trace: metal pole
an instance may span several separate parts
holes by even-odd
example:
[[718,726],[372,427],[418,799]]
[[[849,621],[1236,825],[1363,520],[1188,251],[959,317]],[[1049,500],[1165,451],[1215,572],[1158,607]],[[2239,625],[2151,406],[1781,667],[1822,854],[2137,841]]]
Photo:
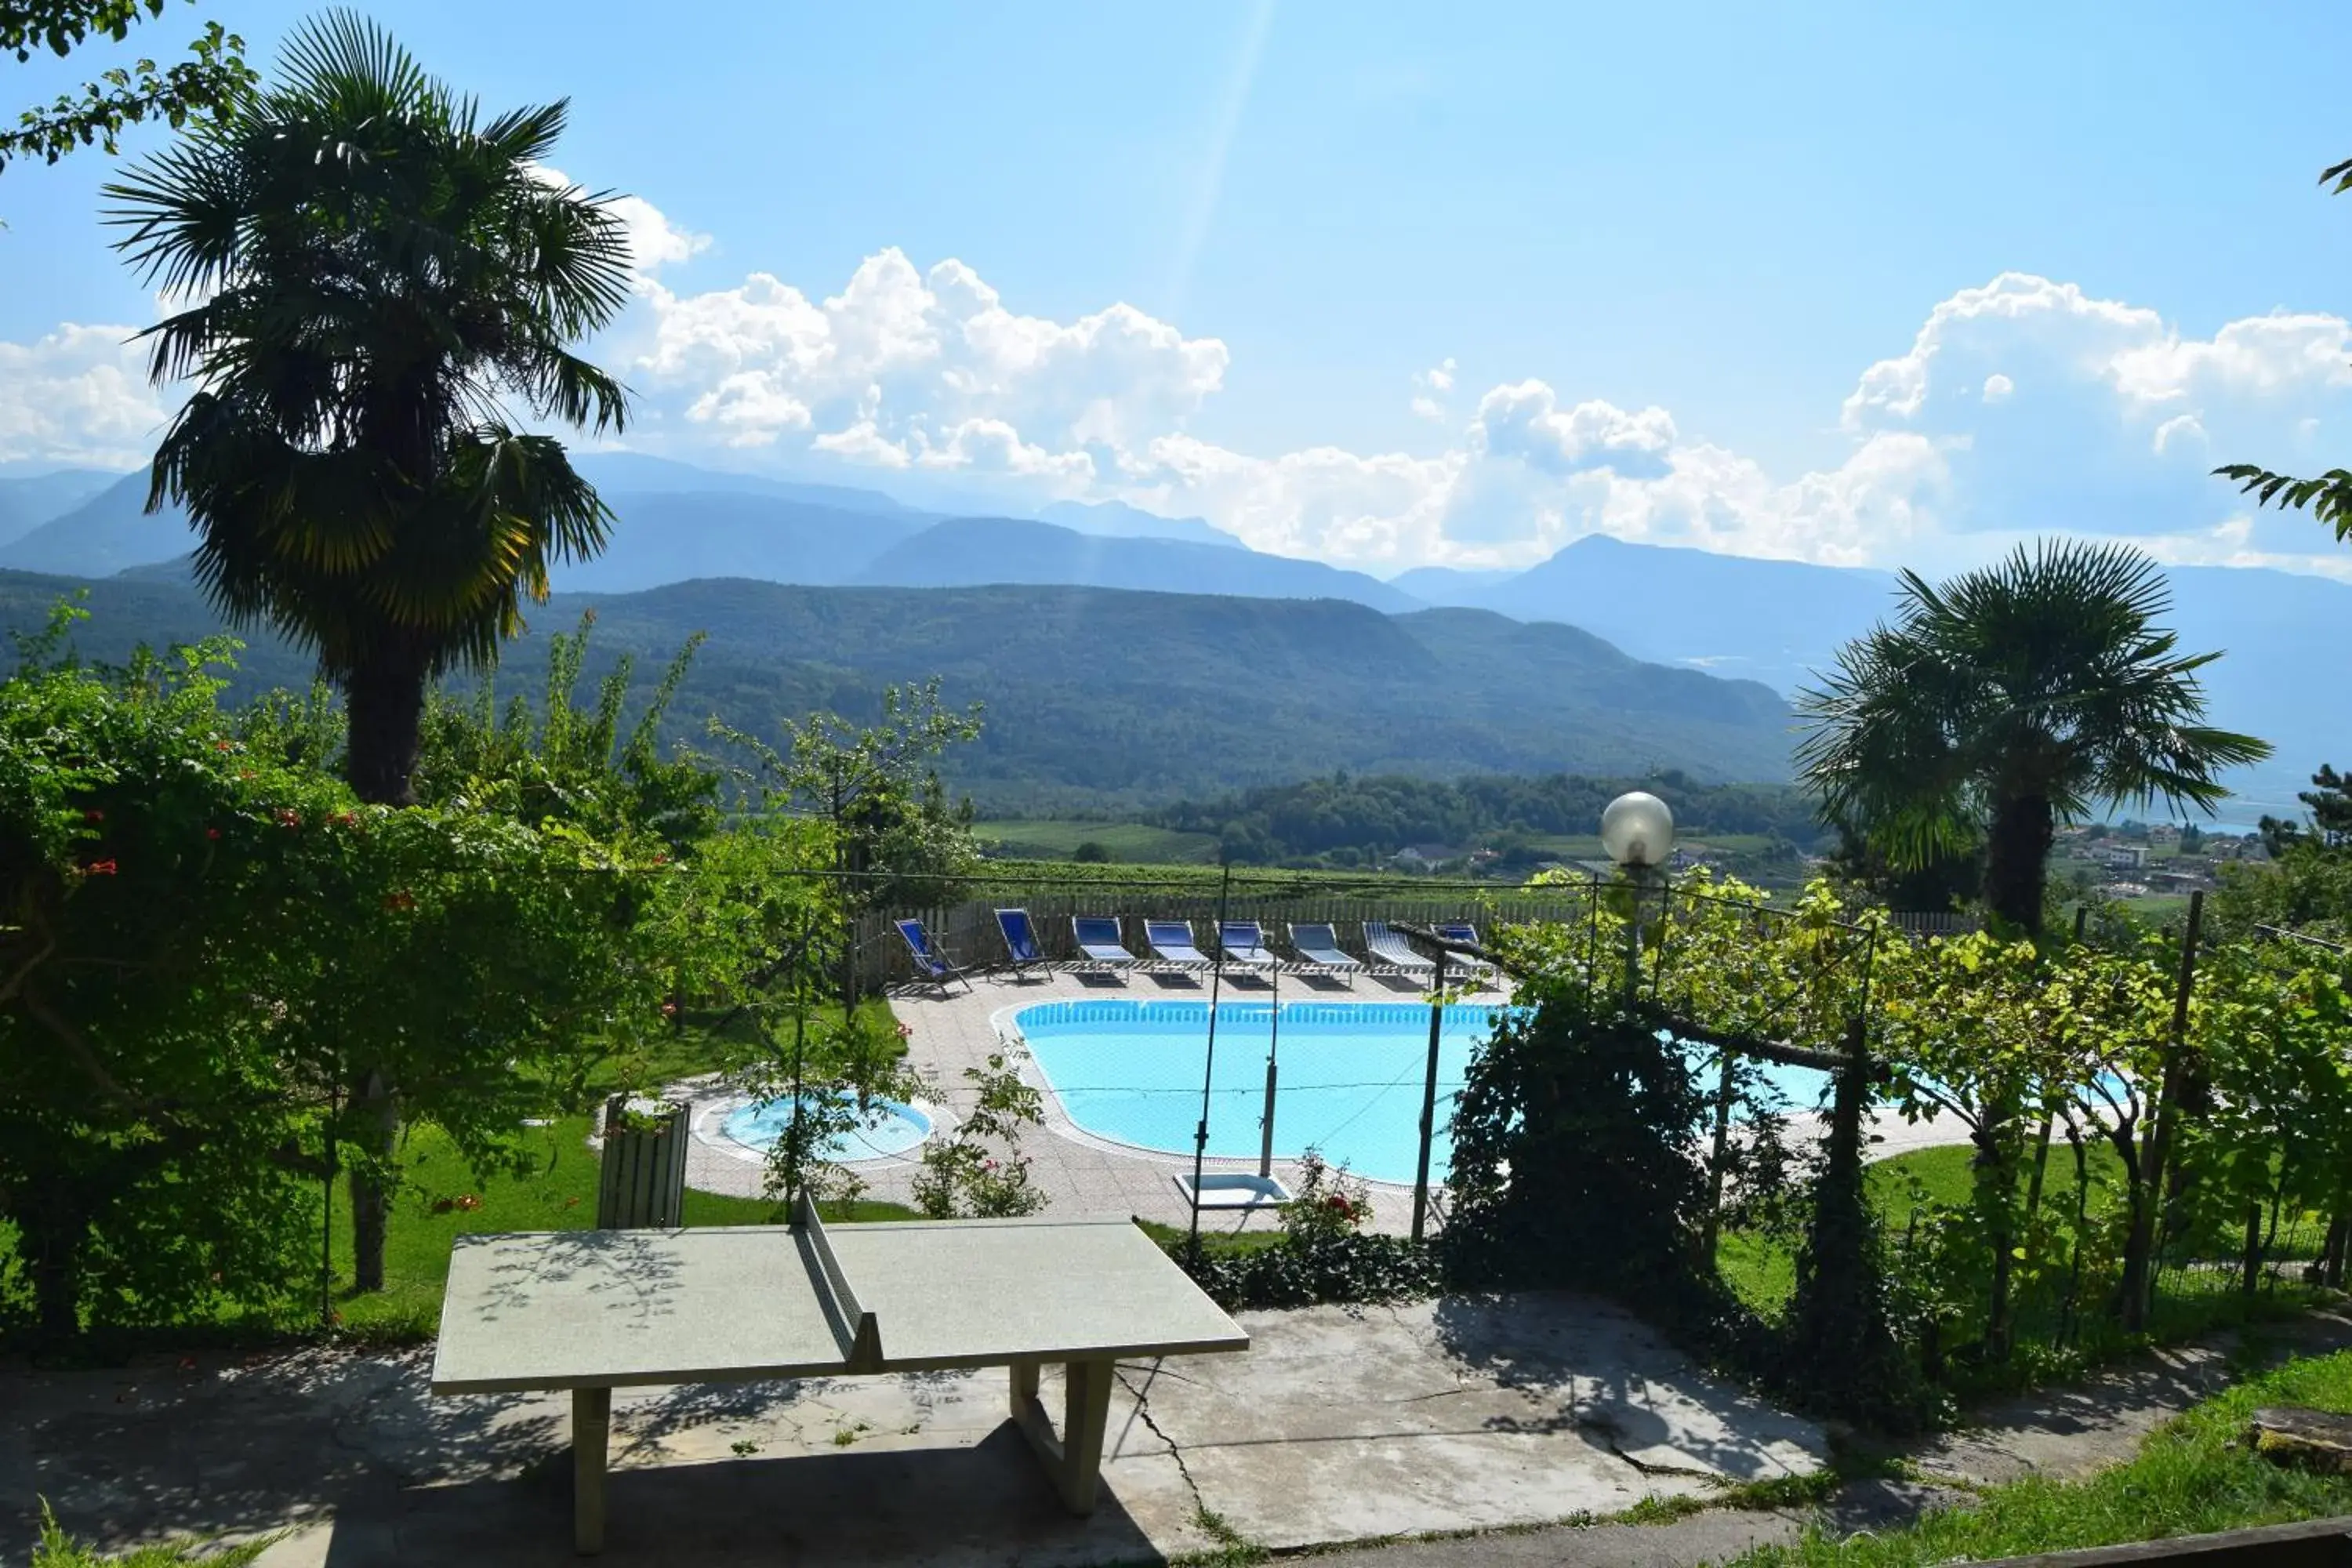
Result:
[[331,1302],[332,1281],[331,1240],[333,1194],[339,1171],[339,1141],[337,1128],[340,1098],[337,1085],[331,1081],[329,1092],[329,1115],[325,1134],[327,1169],[323,1183],[322,1198],[320,1296],[321,1327],[331,1327],[334,1316]]
[[1213,967],[1213,984],[1204,1066],[1203,1090],[1201,1115],[1196,1130],[1195,1154],[1191,1195],[1189,1253],[1197,1263],[1200,1254],[1201,1185],[1204,1173],[1205,1149],[1209,1135],[1210,1107],[1213,1082],[1214,1049],[1224,949],[1223,935],[1230,892],[1231,865],[1229,860],[1223,868],[1218,906],[1219,940]]
[[1429,1177],[1433,1138],[1435,1100],[1445,994],[1447,952],[1441,947],[1436,959],[1423,1099],[1420,1124],[1420,1137],[1410,1237],[1418,1244],[1423,1237],[1429,1193]]
[[1706,1266],[1712,1268],[1717,1249],[1727,1155],[1729,1128],[1736,1087],[1736,1058],[1727,1047],[1721,1051],[1720,1078],[1717,1100],[1710,1172],[1710,1201],[1704,1229],[1701,1257]]
[[1270,1178],[1275,1136],[1276,1100],[1279,1018],[1279,961],[1273,968],[1273,1013],[1265,1072],[1265,1100],[1262,1121],[1262,1147],[1258,1173],[1261,1178]]

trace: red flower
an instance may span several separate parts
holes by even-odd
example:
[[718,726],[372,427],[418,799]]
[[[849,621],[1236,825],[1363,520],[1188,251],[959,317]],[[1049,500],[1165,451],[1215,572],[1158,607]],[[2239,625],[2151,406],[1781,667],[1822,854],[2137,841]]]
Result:
[[656,866],[667,865],[669,858],[666,853],[656,853],[653,858],[653,864]]
[[101,809],[90,808],[85,811],[85,822],[97,823],[104,820],[104,813]]
[[661,1013],[667,1017],[674,1017],[677,1011],[677,1006],[675,1001],[666,1000],[661,1005]]
[[297,810],[290,808],[281,808],[275,813],[276,819],[282,827],[296,828],[301,825],[301,817]]
[[92,876],[111,876],[117,874],[119,865],[115,859],[110,858],[92,862],[84,868],[87,874]]
[[224,739],[216,739],[214,743],[214,749],[219,752],[228,752],[234,749],[233,742]]
[[414,895],[406,889],[399,889],[386,896],[383,900],[383,907],[388,910],[404,911],[413,910],[416,904]]
[[333,813],[330,818],[331,823],[336,826],[353,826],[357,820],[355,814],[348,811]]
[[216,827],[207,827],[205,831],[208,840],[218,840],[221,837],[221,831]]

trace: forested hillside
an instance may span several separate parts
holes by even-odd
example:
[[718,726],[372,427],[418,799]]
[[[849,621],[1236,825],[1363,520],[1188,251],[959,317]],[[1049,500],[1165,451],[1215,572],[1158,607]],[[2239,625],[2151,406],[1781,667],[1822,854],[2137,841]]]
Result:
[[1724,836],[1777,841],[1793,849],[1813,847],[1823,835],[1809,797],[1790,784],[1704,784],[1675,769],[1654,775],[1605,777],[1555,773],[1539,776],[1475,776],[1448,781],[1391,775],[1354,777],[1343,773],[1204,801],[1188,801],[1145,814],[1144,822],[1164,830],[1215,836],[1229,858],[1246,863],[1276,863],[1318,858],[1339,864],[1371,864],[1412,846],[1488,849],[1505,862],[1528,863],[1559,857],[1561,840],[1589,838],[1608,802],[1630,788],[1645,788],[1669,802],[1684,838]]
[[[707,714],[757,733],[815,709],[871,715],[882,684],[942,675],[949,701],[987,705],[986,732],[950,759],[950,782],[990,811],[1043,813],[1128,809],[1346,770],[1434,777],[1570,769],[1595,774],[1639,774],[1679,767],[1706,781],[1786,778],[1789,716],[1769,688],[1633,661],[1603,641],[1565,626],[1524,626],[1484,611],[1445,610],[1391,616],[1347,601],[1217,597],[1048,586],[921,590],[815,588],[722,579],[612,596],[558,595],[507,653],[500,690],[528,695],[543,677],[547,632],[569,629],[589,607],[598,612],[592,673],[625,652],[659,665],[698,630],[709,635],[674,711],[679,734],[697,734]],[[158,574],[92,584],[78,646],[93,658],[120,658],[137,642],[190,641],[219,624],[185,582]],[[0,628],[35,625],[73,583],[0,572]],[[257,637],[245,657],[244,690],[307,681],[308,662],[275,641]]]

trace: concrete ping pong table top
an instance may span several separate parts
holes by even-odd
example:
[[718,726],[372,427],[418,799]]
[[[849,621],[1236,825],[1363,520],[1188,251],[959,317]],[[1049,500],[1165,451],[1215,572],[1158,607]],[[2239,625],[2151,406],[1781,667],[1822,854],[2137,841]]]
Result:
[[[1250,1339],[1130,1220],[1045,1218],[883,1223],[826,1228],[804,1198],[789,1226],[475,1235],[455,1242],[431,1382],[434,1395],[567,1389],[572,1393],[575,1546],[584,1553],[602,1550],[612,1390],[622,1387],[1008,1366],[1013,1415],[1040,1455],[1065,1505],[1082,1515],[1095,1507],[1114,1365],[1118,1359],[1246,1351]],[[1065,1414],[1058,1436],[1038,1398],[1040,1366],[1049,1362],[1066,1365]]]

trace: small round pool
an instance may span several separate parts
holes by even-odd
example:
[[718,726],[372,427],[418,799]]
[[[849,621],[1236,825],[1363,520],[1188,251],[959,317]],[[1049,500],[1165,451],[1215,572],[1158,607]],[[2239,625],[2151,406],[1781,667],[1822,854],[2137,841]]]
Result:
[[[857,1125],[834,1137],[823,1158],[837,1162],[871,1160],[901,1155],[919,1145],[932,1131],[930,1118],[909,1105],[885,1099],[869,1100]],[[727,1136],[740,1144],[763,1150],[772,1147],[789,1128],[794,1106],[788,1099],[747,1105],[729,1114],[722,1124]],[[855,1112],[857,1106],[855,1095],[845,1093],[838,1098]]]

